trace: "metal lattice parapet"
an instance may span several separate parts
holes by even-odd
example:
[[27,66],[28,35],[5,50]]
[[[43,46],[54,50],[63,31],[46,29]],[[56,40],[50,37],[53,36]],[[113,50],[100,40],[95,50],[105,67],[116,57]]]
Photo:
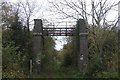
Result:
[[68,27],[70,28],[43,28],[43,36],[75,36],[75,28],[71,27],[72,28]]

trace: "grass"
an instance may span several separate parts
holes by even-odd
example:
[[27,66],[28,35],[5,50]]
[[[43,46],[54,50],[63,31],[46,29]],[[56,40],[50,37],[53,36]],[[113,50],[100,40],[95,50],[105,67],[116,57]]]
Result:
[[[30,78],[77,78],[75,79],[82,78],[86,78],[85,75],[83,75],[78,71],[76,67],[71,67],[73,66],[67,67],[63,67],[62,65],[62,67],[59,65],[48,65],[50,66],[46,65],[40,74],[37,74],[33,73],[27,77]],[[117,72],[109,73],[111,72],[102,72],[102,74],[100,73],[96,73],[96,77],[93,78],[120,78],[120,77],[119,77]]]
[[[77,78],[75,79],[79,78],[83,78],[85,77],[78,72],[74,70],[74,71],[63,72],[63,71],[49,72],[50,71],[46,72],[42,72],[39,74],[33,74],[29,75],[29,78]],[[96,78],[120,78],[116,72],[112,73],[107,72],[103,72],[103,75],[102,75],[97,74],[100,76],[97,77],[96,75]]]
[[44,70],[39,74],[34,74],[34,73],[30,75],[29,74],[29,78],[79,78],[78,75],[78,74],[77,70],[74,70],[74,69],[70,67],[65,67],[67,68],[63,67],[58,70],[54,69],[51,73],[51,71],[44,71]]

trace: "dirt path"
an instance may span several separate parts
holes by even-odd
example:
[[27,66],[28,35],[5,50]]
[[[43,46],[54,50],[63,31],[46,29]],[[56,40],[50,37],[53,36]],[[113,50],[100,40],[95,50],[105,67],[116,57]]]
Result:
[[67,72],[63,74],[65,75],[64,76],[67,78],[69,78],[71,75],[71,73]]

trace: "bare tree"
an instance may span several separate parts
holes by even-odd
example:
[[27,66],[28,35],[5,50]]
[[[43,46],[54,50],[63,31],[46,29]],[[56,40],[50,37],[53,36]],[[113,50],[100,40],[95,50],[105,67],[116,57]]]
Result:
[[17,3],[20,5],[21,9],[21,13],[23,20],[24,18],[23,22],[25,19],[25,23],[27,27],[28,31],[30,31],[30,24],[33,20],[30,19],[33,17],[35,17],[36,14],[39,13],[39,10],[41,6],[38,6],[36,2],[35,1],[25,0],[23,3],[21,0]]
[[[91,32],[94,36],[94,40],[92,41],[98,46],[96,46],[98,50],[98,52],[100,55],[101,58],[102,56],[103,50],[103,46],[106,39],[109,34],[108,32],[108,34],[104,33],[107,32],[104,30],[108,30],[112,28],[112,27],[116,27],[116,26],[118,22],[118,18],[117,17],[119,16],[115,16],[115,19],[111,20],[109,20],[109,14],[113,12],[114,12],[114,10],[117,6],[119,2],[120,1],[113,2],[109,0],[99,0],[97,1],[91,0],[91,2],[87,4],[88,3],[84,0],[64,0],[56,1],[56,0],[53,2],[54,1],[49,1],[49,4],[50,2],[52,8],[51,9],[51,10],[60,14],[61,15],[63,15],[63,19],[68,18],[78,19],[81,18],[85,20],[86,20],[87,24],[92,24],[92,28]],[[97,29],[99,28],[103,28],[101,30]]]
[[89,17],[93,17],[93,18],[96,22],[98,24],[104,19],[102,18],[106,18],[104,16],[110,12],[116,5],[117,7],[118,2],[114,3],[116,2],[111,3],[107,0],[100,0],[96,2],[95,1],[91,1],[91,3],[87,4],[85,0],[62,0],[58,1],[56,0],[53,2],[54,1],[49,1],[50,5],[51,4],[50,8],[51,6],[51,10],[60,14],[63,15],[63,18],[70,18],[70,17],[74,19],[77,19],[82,18],[86,20],[87,22]]

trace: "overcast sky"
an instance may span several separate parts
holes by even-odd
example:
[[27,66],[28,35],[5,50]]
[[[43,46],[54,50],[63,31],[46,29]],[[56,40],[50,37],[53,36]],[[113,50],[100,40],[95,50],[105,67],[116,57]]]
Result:
[[[51,13],[49,7],[50,9],[49,4],[47,1],[48,0],[28,0],[32,2],[34,1],[38,4],[37,5],[41,7],[39,11],[37,11],[39,12],[35,14],[38,16],[30,18],[32,19],[32,20],[37,18],[42,19],[46,19],[51,22],[53,22],[57,21],[57,22],[61,20],[59,19],[59,20],[55,18],[58,18],[61,16],[55,15],[54,14],[52,11]],[[64,38],[62,37],[55,37],[57,38],[56,45],[56,49],[59,50],[62,48],[64,43],[66,43],[64,40],[65,36]],[[118,15],[117,11],[113,11],[111,12],[110,13],[108,17],[109,20],[114,20],[112,19],[117,18],[117,13]],[[89,6],[91,4],[91,0],[86,0],[87,5]],[[7,1],[11,2],[15,2],[19,0],[7,0]],[[118,2],[118,0],[108,0],[109,3],[110,1],[110,3],[115,1]],[[69,19],[69,21],[76,21],[74,19],[72,20]],[[31,26],[33,27],[34,22],[30,23],[33,24]],[[59,0],[51,0],[54,1],[61,1]],[[26,0],[22,0],[23,2]],[[98,1],[100,0],[96,0],[94,1]],[[6,0],[2,0],[5,1],[6,1]],[[89,7],[88,10],[90,9]],[[78,0],[74,0],[76,1]],[[116,9],[117,10],[117,6]],[[72,25],[74,25],[73,23]]]

